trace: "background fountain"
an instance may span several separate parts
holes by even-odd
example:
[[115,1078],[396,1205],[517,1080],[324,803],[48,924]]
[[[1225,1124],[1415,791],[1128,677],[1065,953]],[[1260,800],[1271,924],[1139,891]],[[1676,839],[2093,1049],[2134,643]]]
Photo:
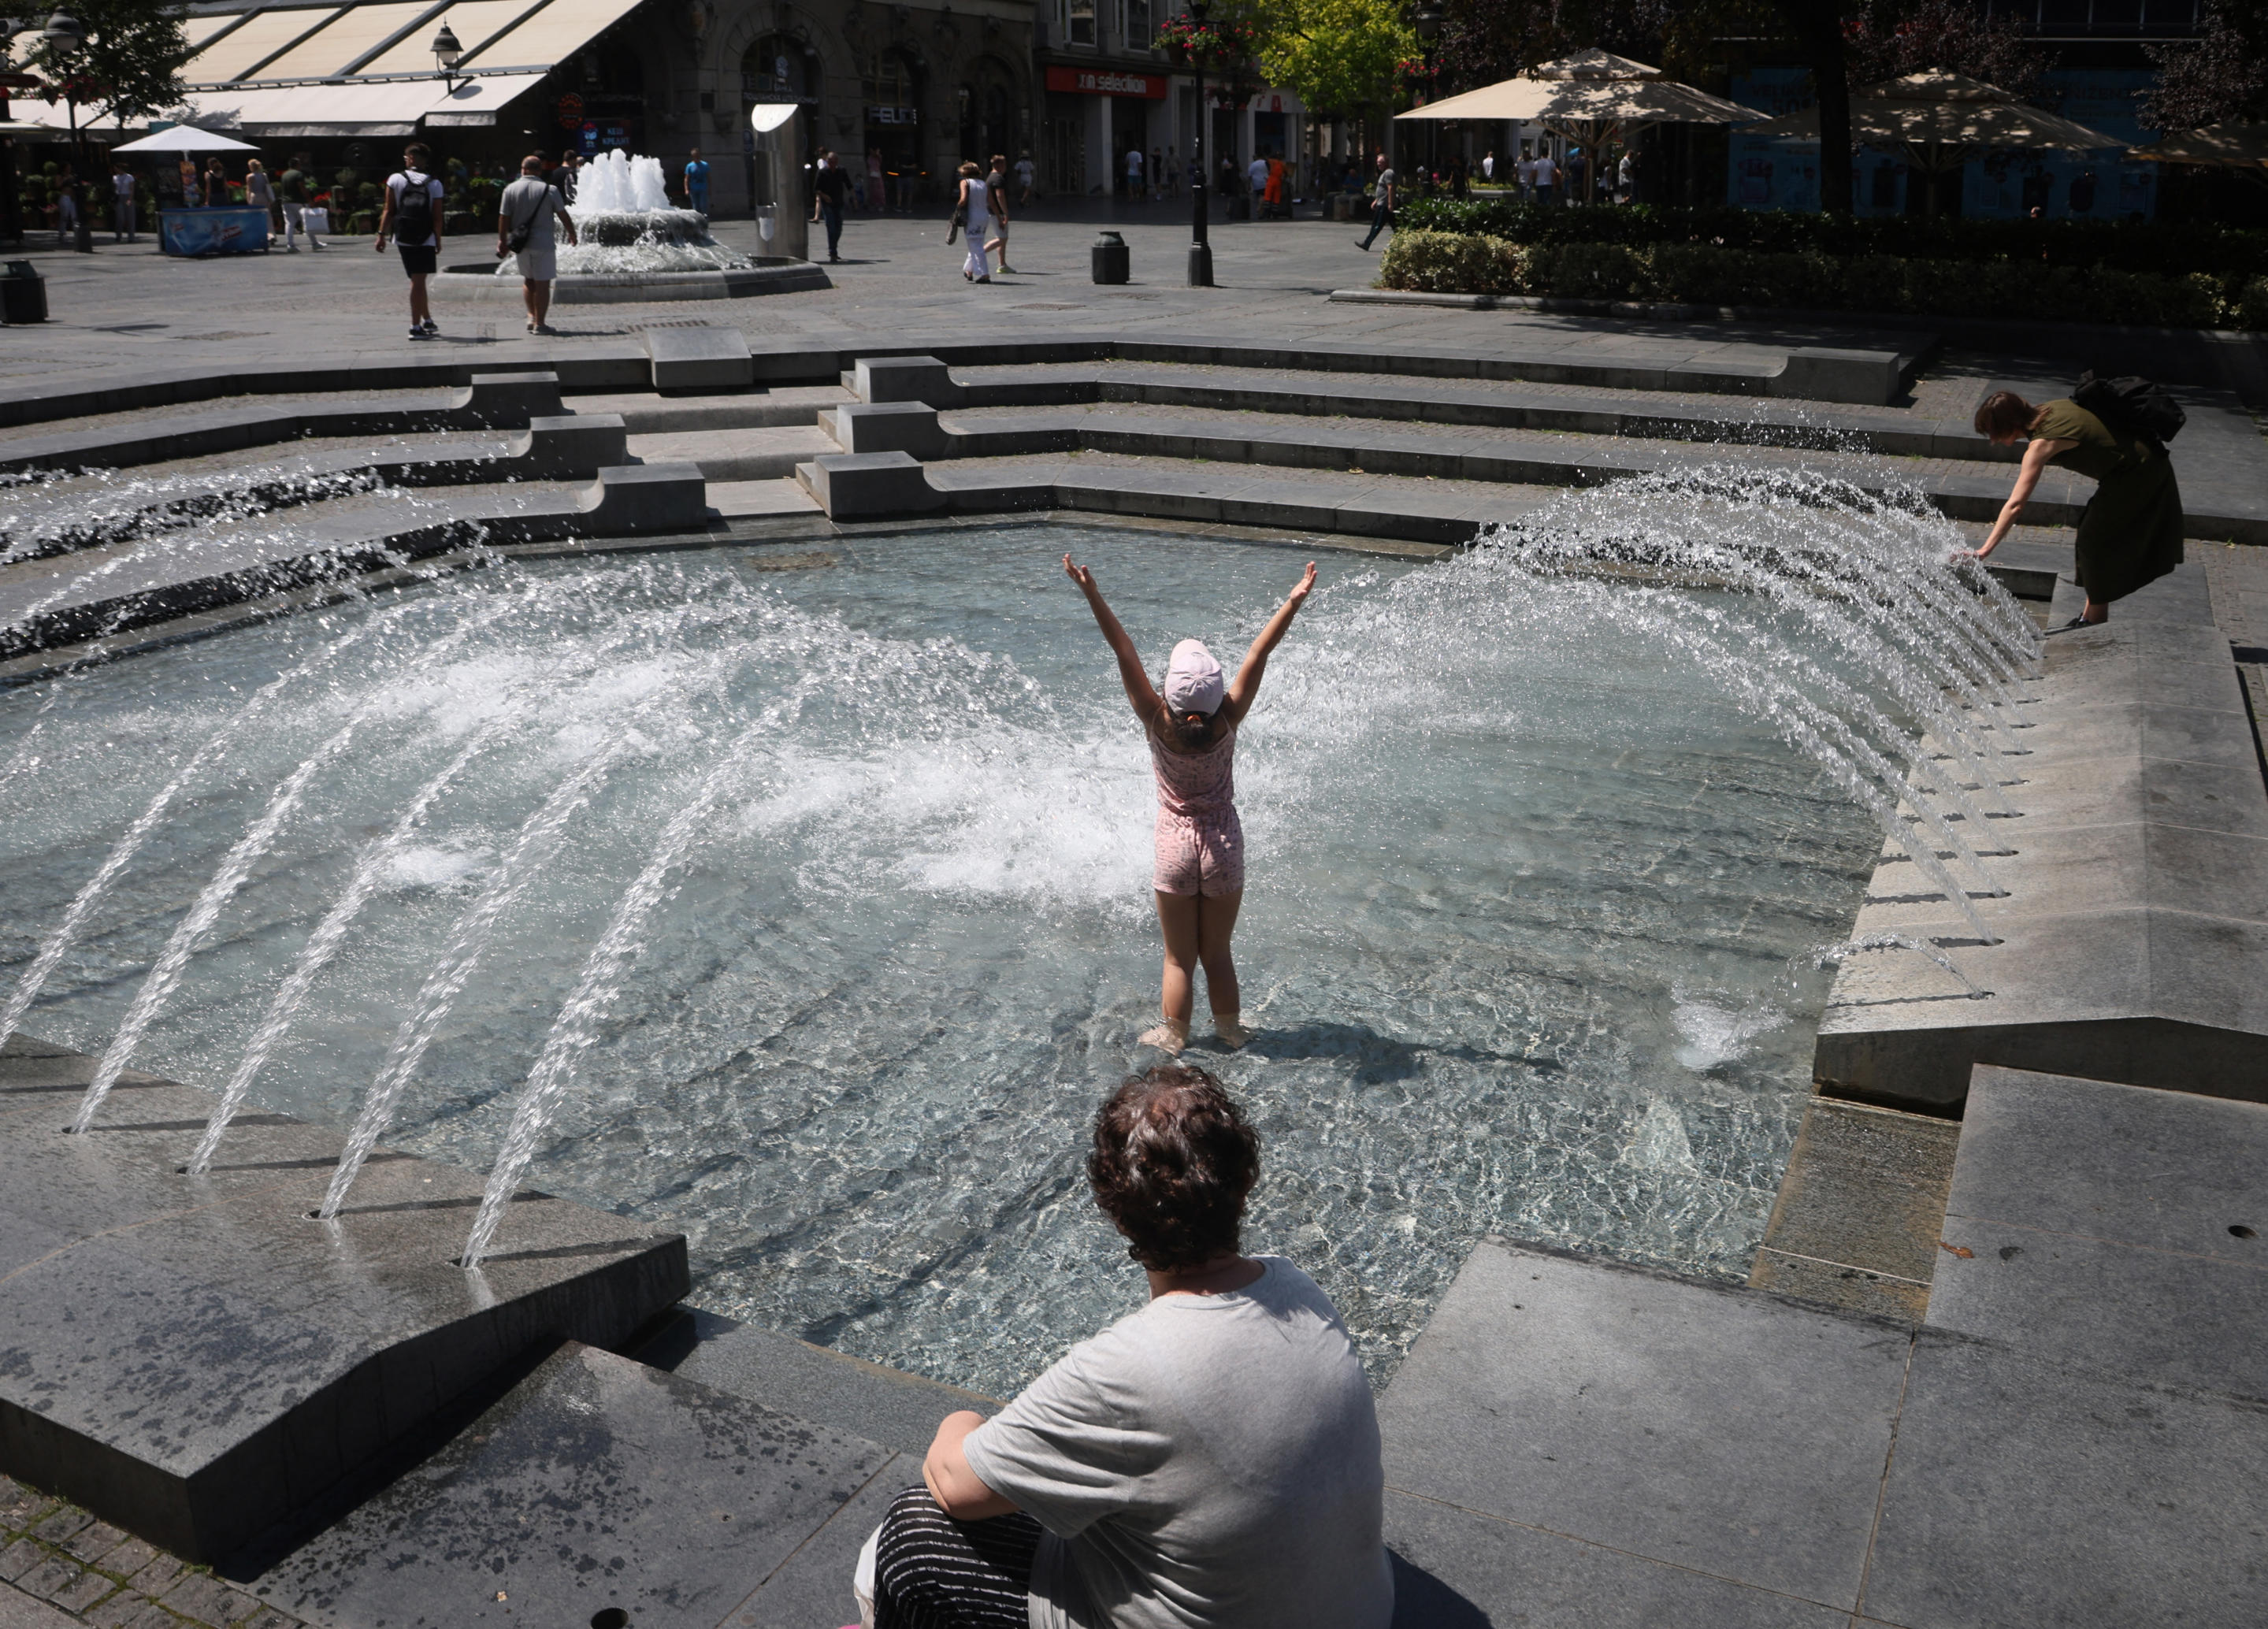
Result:
[[[703,271],[752,268],[755,262],[713,240],[706,214],[671,204],[660,160],[614,150],[600,153],[580,171],[571,210],[580,242],[571,247],[560,240],[556,257],[560,276]],[[498,276],[518,277],[517,256],[506,255],[496,269]]]

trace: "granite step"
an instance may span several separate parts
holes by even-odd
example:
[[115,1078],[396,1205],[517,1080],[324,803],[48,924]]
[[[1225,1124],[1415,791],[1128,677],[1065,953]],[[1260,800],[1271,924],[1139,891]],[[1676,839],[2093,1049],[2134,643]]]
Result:
[[816,409],[805,409],[800,423],[760,427],[696,430],[633,434],[627,439],[630,455],[647,462],[686,463],[697,467],[706,479],[722,483],[764,481],[792,476],[798,463],[835,449],[833,442],[814,422]]

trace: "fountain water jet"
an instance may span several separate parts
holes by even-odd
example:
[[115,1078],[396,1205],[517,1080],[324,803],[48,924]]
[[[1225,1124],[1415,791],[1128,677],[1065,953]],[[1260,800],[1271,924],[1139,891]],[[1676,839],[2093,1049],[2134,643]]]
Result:
[[381,621],[372,618],[261,688],[227,723],[211,734],[151,799],[143,813],[114,843],[103,865],[74,897],[55,927],[52,929],[0,1015],[0,1043],[11,1036],[71,943],[98,900],[130,862],[185,785],[254,720],[274,698],[380,630]]
[[1901,948],[1922,955],[1960,981],[1968,997],[1981,999],[1988,994],[1953,962],[1950,956],[1938,945],[1895,932],[1879,932],[1862,935],[1845,942],[1816,947],[1796,961],[1806,962],[1812,969],[1822,969],[1840,963],[1859,955]]
[[[344,751],[385,697],[380,690],[366,694],[344,724],[298,765],[273,794],[266,810],[237,843],[173,932],[138,992],[122,1024],[103,1052],[70,1130],[80,1134],[88,1130],[103,1100],[119,1080],[146,1028],[167,1001],[190,957],[299,803],[314,775]],[[512,608],[508,603],[493,607],[416,654],[421,663],[436,661]]]
[[595,1027],[617,993],[622,965],[636,951],[645,918],[662,896],[669,873],[683,859],[727,789],[747,767],[756,748],[764,743],[815,688],[817,679],[808,674],[795,690],[749,726],[705,776],[696,795],[672,817],[645,867],[622,896],[604,932],[591,953],[522,1090],[461,1257],[462,1266],[476,1270],[489,1251],[502,1217],[547,1125],[571,1080],[581,1055],[596,1041]]

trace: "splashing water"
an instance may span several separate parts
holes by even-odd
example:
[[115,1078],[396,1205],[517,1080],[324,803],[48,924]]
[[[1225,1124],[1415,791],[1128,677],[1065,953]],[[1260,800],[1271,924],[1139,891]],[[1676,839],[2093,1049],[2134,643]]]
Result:
[[[1284,590],[1282,554],[1151,535],[1005,528],[833,544],[840,568],[737,575],[739,556],[499,567],[522,608],[465,642],[448,676],[431,650],[490,601],[460,580],[359,615],[389,628],[317,695],[302,682],[235,736],[227,785],[160,809],[170,877],[239,841],[368,692],[370,748],[331,754],[301,789],[311,818],[284,822],[144,1035],[161,1062],[355,1129],[324,1207],[332,1216],[377,1140],[490,1168],[488,1215],[526,1178],[689,1234],[703,1304],[960,1382],[1009,1387],[1116,1310],[1115,1248],[1081,1199],[1076,1150],[1097,1094],[1124,1073],[1155,996],[1148,766],[1089,624],[1052,563],[1063,546],[1088,554],[1149,655],[1190,633],[1232,656]],[[1786,960],[1848,924],[1879,845],[1859,808],[1960,893],[1990,859],[1980,834],[2021,726],[2028,637],[1940,564],[1949,526],[1804,490],[1804,559],[1742,565],[1698,551],[1649,567],[1629,542],[1736,501],[1788,532],[1761,488],[1705,502],[1605,490],[1561,500],[1587,556],[1528,526],[1449,563],[1328,571],[1243,734],[1238,775],[1256,881],[1237,947],[1264,1031],[1245,1052],[1204,1056],[1252,1108],[1271,1149],[1252,1232],[1319,1272],[1373,1361],[1390,1364],[1478,1231],[1507,1231],[1690,1269],[1742,1271],[1799,1117],[1816,1010],[1780,985]],[[166,694],[299,672],[305,624],[275,623],[92,673],[62,728],[108,732],[105,780],[90,800],[47,788],[0,841],[0,872],[18,897],[93,835],[107,842],[173,769],[128,724]],[[63,1039],[115,1035],[122,1000],[103,967],[142,959],[200,877],[98,903],[103,960],[41,1010]],[[416,885],[403,865],[421,851],[494,856],[467,889]],[[1900,571],[1930,576],[1895,635],[1867,608]],[[1621,570],[1688,571],[1738,593],[1615,580]],[[1852,564],[1815,539],[1847,532],[1874,553]],[[492,711],[459,718],[467,682],[493,689]],[[274,1066],[282,1021],[299,1036],[291,1069]],[[1954,674],[1918,647],[1937,630]]]
[[1836,944],[1817,947],[1799,960],[1817,969],[1837,965],[1857,955],[1890,950],[1904,950],[1924,956],[1958,981],[1969,997],[1980,999],[1988,994],[1962,971],[1942,947],[1927,940],[1893,932],[1876,932]]

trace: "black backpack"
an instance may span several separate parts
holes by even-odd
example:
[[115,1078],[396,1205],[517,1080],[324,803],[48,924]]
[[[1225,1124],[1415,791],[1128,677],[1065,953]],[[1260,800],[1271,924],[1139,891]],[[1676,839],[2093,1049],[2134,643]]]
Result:
[[2084,374],[2071,395],[2075,404],[2099,418],[2114,432],[2163,445],[2173,439],[2185,424],[2185,411],[2173,395],[2158,384],[2138,376],[2101,380],[2091,370]]
[[396,240],[413,247],[423,244],[434,232],[433,201],[430,190],[431,178],[407,172],[402,173],[404,186],[397,203],[393,231]]

